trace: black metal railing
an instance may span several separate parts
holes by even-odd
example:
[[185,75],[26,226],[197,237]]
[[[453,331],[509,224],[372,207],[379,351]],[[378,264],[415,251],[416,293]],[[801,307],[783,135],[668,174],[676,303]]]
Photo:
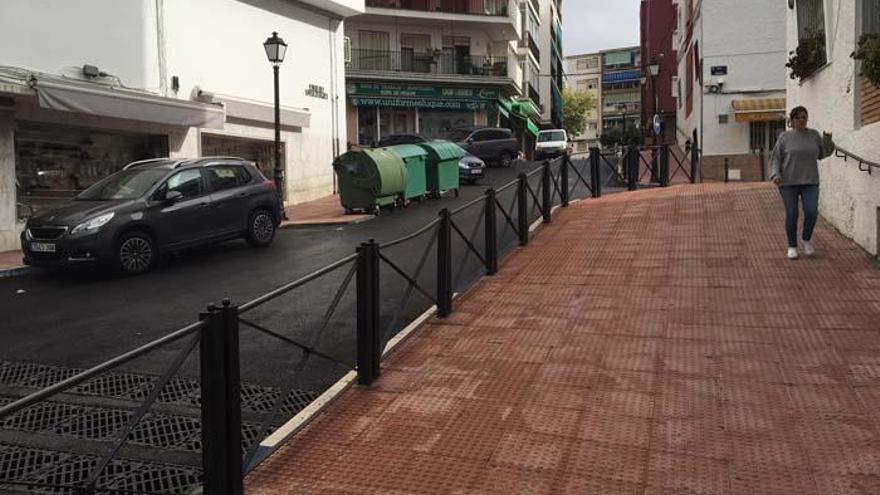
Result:
[[541,99],[539,91],[531,83],[527,83],[528,89],[528,93],[529,97],[536,105],[540,107],[541,103]]
[[445,13],[493,16],[508,16],[508,0],[389,0],[367,0],[366,7],[375,7]]
[[540,48],[537,42],[534,38],[530,32],[526,35],[528,46],[532,54],[536,60],[540,62]]
[[857,163],[860,171],[866,172],[870,175],[873,169],[880,169],[880,163],[870,161],[859,156],[838,146],[835,150],[835,156],[844,159],[845,162],[851,159]]
[[[192,455],[161,453],[193,467],[188,486],[174,489],[175,494],[199,488],[210,494],[242,494],[244,475],[272,452],[273,446],[262,441],[304,407],[290,409],[290,396],[301,391],[300,385],[317,372],[333,380],[354,369],[359,383],[367,387],[381,375],[381,359],[388,342],[432,306],[441,319],[454,313],[454,294],[463,292],[481,277],[497,274],[502,258],[517,246],[526,246],[538,223],[551,224],[555,207],[567,207],[573,200],[601,196],[603,184],[637,183],[640,149],[631,146],[617,162],[593,148],[588,158],[573,160],[566,156],[543,162],[539,167],[498,188],[488,188],[483,195],[456,208],[440,210],[438,218],[409,235],[381,244],[372,239],[359,245],[352,254],[239,306],[227,300],[200,313],[199,320],[156,340],[0,407],[0,422],[59,397],[76,387],[126,366],[148,354],[159,352],[170,356],[170,362],[142,394],[143,399],[125,413],[125,423],[114,436],[92,446],[99,452],[81,477],[65,477],[51,483],[18,471],[0,474],[0,486],[89,494],[104,493],[156,493],[159,489],[128,489],[106,484],[124,460],[139,453],[127,446],[139,424],[182,378],[176,376],[185,370],[198,375],[198,390],[189,400],[199,411],[186,420],[194,426],[195,437],[186,441],[199,446]],[[241,371],[261,339],[271,345],[272,353],[261,348],[256,359],[275,359],[278,388],[254,411],[241,380]],[[326,334],[332,330],[337,344],[331,352],[322,345]],[[302,315],[323,308],[312,321]],[[669,153],[660,147],[660,157]]]
[[429,52],[420,53],[409,51],[392,51],[361,49],[351,49],[351,60],[347,66],[349,70],[433,74],[478,76],[491,77],[508,77],[508,63],[506,57],[484,56],[475,55],[467,56]]

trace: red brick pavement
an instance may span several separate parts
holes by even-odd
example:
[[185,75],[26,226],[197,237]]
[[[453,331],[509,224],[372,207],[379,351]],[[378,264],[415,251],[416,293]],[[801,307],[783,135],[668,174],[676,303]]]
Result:
[[430,321],[383,363],[383,377],[372,387],[351,389],[247,477],[248,494],[751,494],[880,494],[880,272],[857,247],[820,221],[816,235],[817,257],[795,261],[786,260],[781,206],[775,190],[764,184],[710,184],[625,193],[582,202],[562,211],[528,246],[506,259],[498,276],[487,278],[458,301],[450,319]]

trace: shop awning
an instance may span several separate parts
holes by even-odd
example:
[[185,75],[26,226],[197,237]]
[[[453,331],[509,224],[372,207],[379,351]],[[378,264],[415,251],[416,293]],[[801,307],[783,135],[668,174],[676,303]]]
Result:
[[223,128],[225,117],[224,109],[217,105],[167,98],[131,90],[100,86],[92,83],[79,83],[38,78],[32,83],[37,95],[39,104],[42,108],[88,114],[175,126],[219,129]]
[[540,116],[540,111],[531,101],[525,100],[527,101],[517,101],[513,103],[512,108],[514,112],[527,117],[536,117]]
[[[227,118],[231,118],[270,124],[274,124],[274,105],[258,101],[244,99],[200,90],[198,98],[215,103],[221,103],[225,109]],[[282,106],[280,110],[280,124],[284,127],[310,127],[310,114],[308,110]]]
[[528,119],[527,122],[527,127],[528,131],[536,137],[537,137],[540,131],[539,127],[530,119]]
[[743,123],[748,122],[775,121],[785,119],[785,114],[786,102],[785,98],[768,98],[765,99],[733,100],[732,104],[734,109],[735,117],[735,121]]
[[498,109],[500,114],[506,118],[510,118],[510,112],[512,108],[512,104],[509,100],[499,99],[498,102]]
[[487,107],[487,101],[417,98],[368,97],[356,96],[350,96],[349,98],[352,104],[359,107],[382,107],[405,108],[414,108],[438,110],[465,111],[483,110]]

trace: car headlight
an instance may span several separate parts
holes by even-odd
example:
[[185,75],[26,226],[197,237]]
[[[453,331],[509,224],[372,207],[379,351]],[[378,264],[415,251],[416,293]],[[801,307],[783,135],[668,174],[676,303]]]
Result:
[[114,216],[115,212],[111,212],[93,218],[77,225],[71,232],[71,234],[75,234],[86,231],[93,231],[99,229],[110,221]]

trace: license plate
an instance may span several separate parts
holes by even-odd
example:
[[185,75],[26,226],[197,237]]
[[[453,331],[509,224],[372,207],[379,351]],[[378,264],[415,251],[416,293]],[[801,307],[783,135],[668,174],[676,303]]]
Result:
[[471,175],[480,175],[482,174],[482,170],[478,169],[471,169],[470,172]]
[[54,243],[50,243],[32,242],[30,245],[31,250],[35,252],[50,253],[54,253],[56,250],[56,246]]

